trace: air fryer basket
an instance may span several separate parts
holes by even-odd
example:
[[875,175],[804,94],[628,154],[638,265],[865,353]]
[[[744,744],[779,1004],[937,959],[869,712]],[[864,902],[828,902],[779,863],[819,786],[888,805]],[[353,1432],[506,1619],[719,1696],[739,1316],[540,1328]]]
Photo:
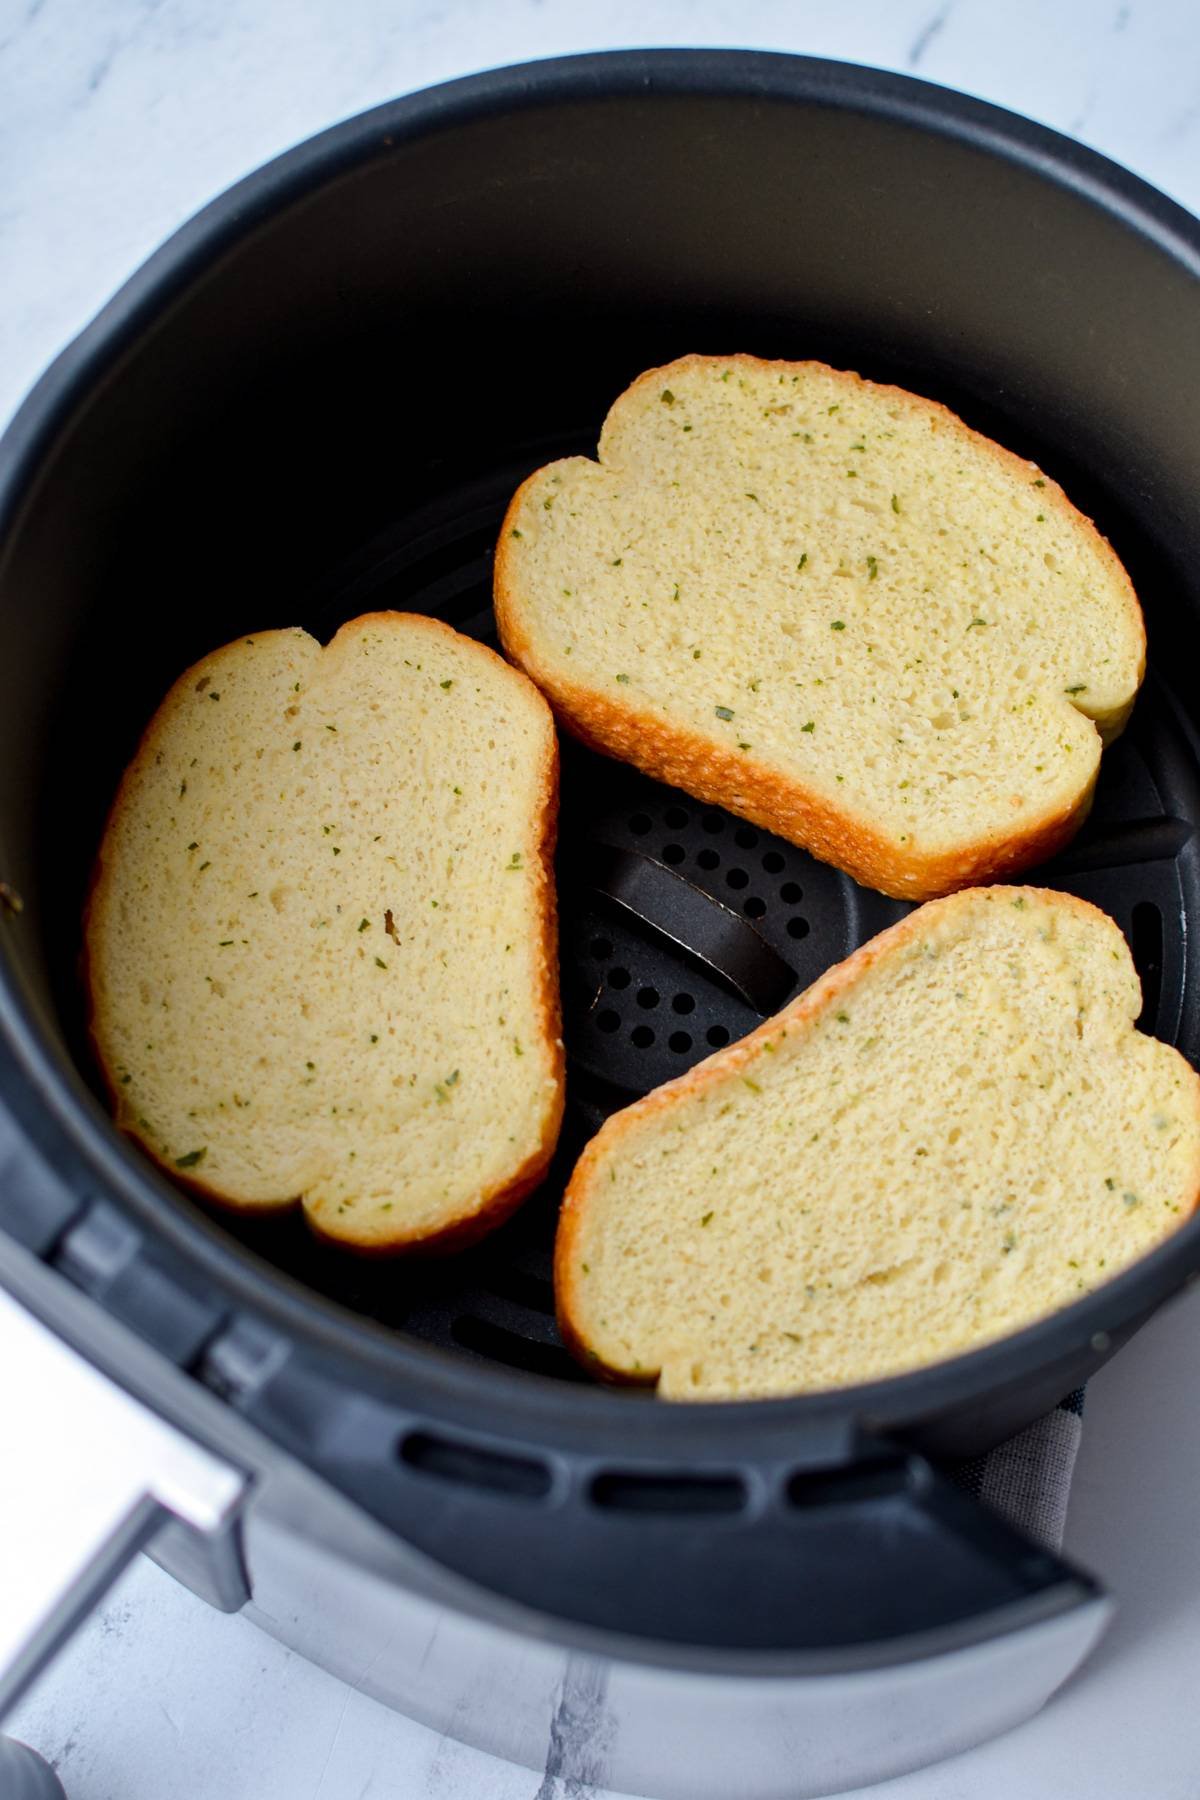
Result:
[[[569,1110],[559,1155],[545,1187],[487,1243],[454,1261],[366,1264],[314,1243],[300,1219],[213,1220],[116,1139],[87,1077],[82,1005],[74,967],[81,902],[105,807],[142,725],[181,666],[239,632],[299,623],[326,639],[343,619],[383,606],[427,611],[491,642],[490,559],[504,506],[523,476],[553,455],[593,449],[606,406],[639,370],[691,349],[821,358],[947,401],[978,427],[1042,463],[1115,542],[1146,605],[1152,669],[1126,736],[1106,755],[1094,814],[1073,847],[1034,877],[1093,899],[1123,925],[1144,981],[1144,1027],[1200,1056],[1197,736],[1188,676],[1200,588],[1200,523],[1188,487],[1200,459],[1200,418],[1180,372],[1200,365],[1200,233],[1182,212],[1083,150],[985,107],[895,78],[785,57],[662,53],[587,59],[482,77],[381,109],[315,140],[243,183],[163,249],[41,384],[7,438],[0,474],[0,668],[0,877],[24,902],[2,929],[0,1089],[35,1161],[0,1201],[0,1223],[182,1366],[430,1554],[532,1606],[611,1631],[772,1650],[956,1629],[1062,1586],[1064,1572],[935,1480],[918,1453],[968,1454],[1051,1406],[1200,1264],[1200,1225],[1065,1314],[951,1364],[846,1393],[751,1405],[675,1408],[590,1386],[556,1339],[549,1270],[555,1206],[577,1150],[606,1114],[744,1032],[904,910],[777,839],[570,744],[565,746],[558,865]],[[881,1553],[906,1579],[879,1581]]]

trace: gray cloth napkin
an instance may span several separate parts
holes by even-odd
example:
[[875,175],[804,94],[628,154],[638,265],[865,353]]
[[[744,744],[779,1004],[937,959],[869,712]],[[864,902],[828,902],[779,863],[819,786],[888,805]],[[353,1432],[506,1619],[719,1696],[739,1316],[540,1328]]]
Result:
[[1065,1398],[1053,1411],[986,1454],[962,1461],[946,1470],[956,1484],[994,1508],[1037,1541],[1055,1550],[1061,1546],[1074,1467],[1081,1438],[1084,1389],[1080,1388]]

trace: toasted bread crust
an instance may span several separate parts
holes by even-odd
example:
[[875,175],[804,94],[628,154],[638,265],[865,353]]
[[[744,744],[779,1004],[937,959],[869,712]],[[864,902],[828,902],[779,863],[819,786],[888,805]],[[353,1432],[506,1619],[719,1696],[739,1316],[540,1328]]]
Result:
[[[842,806],[757,757],[736,753],[584,683],[573,682],[548,666],[524,620],[516,579],[512,532],[525,498],[543,474],[539,469],[516,492],[505,515],[495,556],[494,605],[501,640],[507,655],[525,670],[548,697],[561,725],[589,748],[612,756],[707,803],[720,806],[804,848],[871,887],[898,898],[923,901],[1000,876],[1014,875],[1051,857],[1075,835],[1090,810],[1099,764],[1098,754],[1068,806],[1023,819],[1012,833],[993,831],[939,853],[896,841],[848,806]],[[817,363],[776,362],[738,353],[719,362],[769,371],[815,370],[914,410],[937,415],[946,428],[988,453],[1007,474],[1027,480],[1031,465],[969,427],[945,405]],[[1048,477],[1042,501],[1087,535],[1109,564],[1143,643],[1139,681],[1145,664],[1145,635],[1140,606],[1128,575],[1106,539]],[[643,386],[660,386],[716,359],[694,353],[640,375],[611,408],[609,417]],[[1110,726],[1102,741],[1111,741],[1123,728],[1128,713]],[[607,420],[600,439],[601,462],[609,425]]]
[[[370,1258],[403,1254],[439,1255],[464,1249],[505,1221],[543,1178],[554,1153],[563,1115],[565,1066],[557,972],[557,912],[553,865],[559,792],[559,753],[552,718],[537,687],[495,652],[431,616],[390,611],[363,615],[342,625],[328,647],[373,625],[401,622],[452,639],[522,683],[545,716],[545,748],[527,853],[529,869],[537,871],[540,908],[537,1005],[541,1021],[540,1049],[552,1082],[538,1146],[502,1183],[478,1196],[432,1233],[399,1233],[386,1240],[357,1240],[346,1226],[338,1233],[325,1231],[305,1208],[306,1224],[320,1240]],[[81,971],[87,1010],[87,1030],[96,1066],[118,1127],[180,1187],[209,1204],[232,1211],[303,1209],[303,1194],[281,1195],[274,1209],[191,1176],[164,1160],[125,1109],[116,1075],[105,1061],[92,972],[96,921],[111,875],[103,853],[112,826],[128,805],[133,779],[153,756],[164,727],[192,689],[195,676],[218,652],[210,652],[179,675],[143,732],[111,803],[89,882],[84,908]]]
[[[887,960],[927,933],[929,912],[935,908],[940,917],[965,906],[971,896],[965,893],[944,898],[913,912],[872,939],[830,969],[786,1007],[748,1034],[608,1118],[583,1150],[564,1192],[554,1249],[554,1282],[558,1327],[565,1346],[596,1376],[617,1383],[654,1387],[660,1371],[652,1370],[632,1378],[628,1371],[605,1364],[588,1341],[578,1317],[579,1305],[576,1241],[591,1196],[597,1167],[623,1144],[633,1128],[647,1118],[726,1082],[754,1062],[762,1045],[784,1033],[808,1032],[874,965]],[[1073,895],[1054,890],[1002,888],[1006,901],[1020,892],[1086,918],[1112,923],[1100,909]],[[1191,1091],[1195,1114],[1200,1119],[1200,1081],[1193,1075]],[[1190,1211],[1200,1208],[1200,1166]]]

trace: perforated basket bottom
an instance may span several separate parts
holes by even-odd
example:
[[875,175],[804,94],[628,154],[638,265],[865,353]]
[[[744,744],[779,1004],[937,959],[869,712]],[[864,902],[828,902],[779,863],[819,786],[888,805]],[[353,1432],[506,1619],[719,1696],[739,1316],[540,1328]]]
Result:
[[[562,995],[568,1063],[568,1110],[558,1154],[548,1180],[512,1221],[473,1252],[439,1262],[363,1264],[313,1242],[299,1217],[230,1225],[243,1240],[325,1295],[406,1333],[470,1357],[567,1379],[587,1379],[559,1343],[554,1321],[551,1265],[554,1225],[563,1186],[581,1147],[605,1116],[736,1038],[909,908],[870,891],[776,837],[571,745],[564,743],[558,864]],[[1196,823],[1200,820],[1195,746],[1168,694],[1151,674],[1126,735],[1106,754],[1092,817],[1070,850],[1034,877],[1092,901],[1116,918],[1130,942],[1145,991],[1141,1026],[1197,1058],[1196,949],[1186,926],[1198,899]],[[540,448],[521,462],[450,490],[403,516],[321,583],[304,623],[324,639],[345,619],[375,608],[427,611],[494,645],[490,558],[507,501],[527,471],[572,445]],[[642,916],[611,897],[632,892]]]

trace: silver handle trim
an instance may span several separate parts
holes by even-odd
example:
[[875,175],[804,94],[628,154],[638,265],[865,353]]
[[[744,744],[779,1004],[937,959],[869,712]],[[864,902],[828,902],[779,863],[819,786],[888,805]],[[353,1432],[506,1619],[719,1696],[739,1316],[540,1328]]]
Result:
[[0,1289],[0,1369],[6,1373],[5,1446],[0,1465],[0,1718],[11,1707],[137,1551],[149,1543],[167,1521],[175,1518],[206,1538],[228,1533],[250,1486],[246,1475],[170,1425],[68,1346],[9,1294]]

